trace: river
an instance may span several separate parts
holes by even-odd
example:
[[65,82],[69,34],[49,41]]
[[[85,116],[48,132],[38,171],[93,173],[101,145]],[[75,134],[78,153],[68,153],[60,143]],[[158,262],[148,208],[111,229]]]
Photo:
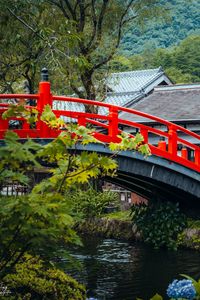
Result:
[[160,293],[166,300],[166,289],[169,283],[176,278],[181,280],[180,274],[186,274],[194,277],[195,279],[200,278],[200,253],[192,250],[182,249],[176,252],[164,250],[155,250],[148,246],[141,243],[126,242],[113,239],[106,239],[89,237],[83,239],[83,247],[74,248],[71,251],[72,256],[81,262],[82,268],[78,270],[74,269],[65,269],[75,278],[86,285],[88,293],[88,297],[94,297],[99,300],[133,300],[138,297],[146,300],[151,298],[156,292]]

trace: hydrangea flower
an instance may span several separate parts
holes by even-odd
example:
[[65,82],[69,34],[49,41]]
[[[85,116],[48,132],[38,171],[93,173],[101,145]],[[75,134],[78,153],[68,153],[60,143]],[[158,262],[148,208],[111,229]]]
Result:
[[171,298],[175,299],[182,298],[189,299],[191,300],[195,298],[196,292],[196,291],[193,285],[192,280],[184,279],[182,280],[175,280],[170,284],[169,285],[167,289],[167,295]]

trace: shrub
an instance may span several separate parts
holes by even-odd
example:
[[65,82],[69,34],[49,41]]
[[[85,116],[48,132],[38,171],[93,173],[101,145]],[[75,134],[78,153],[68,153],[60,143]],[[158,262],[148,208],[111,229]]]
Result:
[[162,247],[166,247],[170,249],[176,250],[178,245],[177,241],[177,237],[180,232],[186,227],[186,218],[180,211],[178,203],[166,202],[153,202],[148,205],[142,204],[138,205],[134,205],[131,210],[132,220],[142,234],[145,242],[151,243],[156,249]]
[[62,271],[53,267],[49,267],[45,266],[44,262],[38,257],[34,257],[30,255],[26,254],[23,258],[22,262],[18,263],[15,267],[15,272],[8,275],[3,279],[4,286],[8,287],[10,292],[9,299],[16,299],[51,300],[51,299],[60,300],[64,299],[71,300],[82,300],[86,299],[86,292],[84,286],[80,284],[74,279],[70,276],[66,274]]
[[66,195],[66,198],[70,201],[72,209],[72,214],[73,212],[74,216],[79,216],[79,218],[88,218],[92,217],[99,216],[105,211],[106,207],[110,205],[119,206],[119,197],[116,193],[109,191],[99,192],[91,188],[89,188],[89,189],[85,191],[80,189]]

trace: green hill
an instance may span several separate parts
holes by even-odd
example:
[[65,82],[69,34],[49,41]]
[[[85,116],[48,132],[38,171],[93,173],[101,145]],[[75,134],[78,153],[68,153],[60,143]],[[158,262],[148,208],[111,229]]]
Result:
[[[147,22],[144,29],[135,26],[135,22],[127,31],[124,35],[121,45],[120,53],[126,56],[140,53],[147,49],[152,50],[158,48],[165,48],[179,44],[181,40],[185,39],[187,37],[192,34],[200,34],[200,0],[168,0],[167,5],[170,11],[170,18],[167,22],[166,20],[160,21],[156,20],[153,22]],[[162,1],[166,4],[166,0]]]

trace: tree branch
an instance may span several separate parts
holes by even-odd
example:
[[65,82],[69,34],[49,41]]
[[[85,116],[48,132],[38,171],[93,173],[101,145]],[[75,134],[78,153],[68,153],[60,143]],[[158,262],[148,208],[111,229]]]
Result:
[[70,83],[70,85],[72,89],[79,97],[79,98],[83,98],[81,99],[85,98],[85,95],[80,91],[78,89],[73,83]]
[[29,29],[33,32],[40,38],[44,40],[46,39],[41,35],[31,26],[25,22],[22,18],[18,16],[9,8],[6,9],[20,22]]
[[71,156],[69,156],[67,169],[66,170],[62,180],[61,181],[58,191],[58,193],[60,193],[62,189],[62,187],[64,183],[65,179],[66,181],[67,175],[68,174],[71,164]]
[[88,43],[85,48],[86,50],[87,53],[92,44],[94,40],[96,35],[97,25],[97,19],[95,9],[95,4],[96,0],[91,0],[92,10],[92,16],[93,26],[93,30],[92,35],[89,42]]
[[69,12],[70,12],[71,15],[74,21],[77,21],[77,18],[75,12],[70,3],[68,0],[63,0],[67,7]]
[[77,3],[79,7],[80,16],[79,20],[78,29],[79,32],[83,32],[85,24],[85,13],[84,0],[78,0]]
[[[110,61],[115,53],[117,48],[118,48],[121,38],[122,30],[123,26],[126,22],[126,20],[124,20],[124,16],[125,17],[127,13],[134,1],[135,0],[130,0],[126,8],[121,16],[118,28],[117,39],[113,49],[111,53],[103,60],[97,64],[93,66],[93,71],[99,68],[104,65],[109,61]],[[137,16],[138,15],[134,16],[131,18],[136,18]]]

